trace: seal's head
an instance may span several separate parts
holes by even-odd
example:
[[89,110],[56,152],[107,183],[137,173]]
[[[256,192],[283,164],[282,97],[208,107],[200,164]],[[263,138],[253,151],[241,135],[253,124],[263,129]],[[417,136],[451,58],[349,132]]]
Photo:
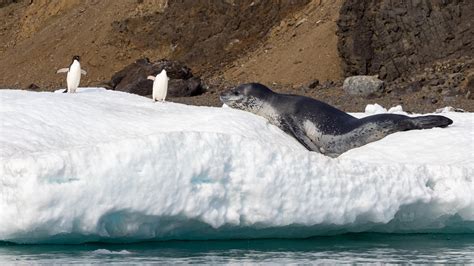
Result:
[[274,93],[270,89],[263,85],[258,83],[248,83],[246,84],[242,84],[230,90],[223,92],[220,96],[220,100],[225,104],[233,108],[248,111],[256,114],[269,99]]

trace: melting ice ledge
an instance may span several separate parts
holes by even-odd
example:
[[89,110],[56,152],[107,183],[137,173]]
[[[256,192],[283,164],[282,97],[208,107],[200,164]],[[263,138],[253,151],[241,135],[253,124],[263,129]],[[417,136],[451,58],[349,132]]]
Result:
[[[381,140],[350,151],[335,159],[307,151],[294,140],[258,116],[228,108],[198,107],[172,103],[154,103],[149,99],[129,94],[88,87],[74,94],[0,90],[0,241],[27,243],[51,242],[76,243],[91,241],[128,241],[178,239],[206,239],[284,237],[295,238],[351,232],[443,232],[474,233],[474,113],[443,113],[455,122],[451,127],[396,133]],[[376,106],[369,106],[368,112],[384,111]],[[360,117],[369,113],[356,113]]]

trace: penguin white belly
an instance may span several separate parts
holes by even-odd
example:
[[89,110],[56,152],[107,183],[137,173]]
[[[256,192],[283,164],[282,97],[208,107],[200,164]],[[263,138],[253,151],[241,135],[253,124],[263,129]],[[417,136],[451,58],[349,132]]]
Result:
[[76,61],[70,66],[69,71],[67,74],[67,84],[68,92],[71,93],[75,93],[80,83],[81,75],[81,68],[79,62]]
[[168,79],[166,75],[158,75],[155,80],[153,84],[153,99],[156,101],[164,101],[166,97],[167,93],[168,85]]

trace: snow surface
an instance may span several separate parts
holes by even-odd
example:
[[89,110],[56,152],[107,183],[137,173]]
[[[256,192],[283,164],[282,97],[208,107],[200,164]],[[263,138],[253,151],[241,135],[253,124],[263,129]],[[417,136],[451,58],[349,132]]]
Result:
[[[130,94],[94,88],[83,89],[75,94],[0,90],[0,240],[24,243],[54,242],[58,243],[77,243],[89,241],[112,241],[127,242],[151,239],[210,239],[276,237],[303,237],[351,232],[451,232],[474,233],[474,113],[442,113],[454,121],[451,127],[395,133],[381,140],[350,151],[334,159],[306,150],[296,141],[262,118],[249,113],[229,108],[198,107],[172,103],[153,103],[150,99]],[[368,106],[369,111],[378,113],[380,108]],[[397,113],[404,112],[400,106],[391,110]],[[358,118],[368,114],[357,113]]]

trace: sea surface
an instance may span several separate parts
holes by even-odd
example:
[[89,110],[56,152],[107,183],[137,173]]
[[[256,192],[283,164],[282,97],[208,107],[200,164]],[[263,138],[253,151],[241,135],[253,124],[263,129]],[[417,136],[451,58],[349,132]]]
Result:
[[305,239],[224,240],[220,241],[178,241],[146,242],[131,244],[92,243],[76,245],[22,245],[0,242],[0,265],[14,264],[67,264],[71,263],[86,264],[122,263],[127,264],[158,263],[240,264],[245,263],[392,263],[447,263],[474,264],[474,234],[385,234],[363,233]]

